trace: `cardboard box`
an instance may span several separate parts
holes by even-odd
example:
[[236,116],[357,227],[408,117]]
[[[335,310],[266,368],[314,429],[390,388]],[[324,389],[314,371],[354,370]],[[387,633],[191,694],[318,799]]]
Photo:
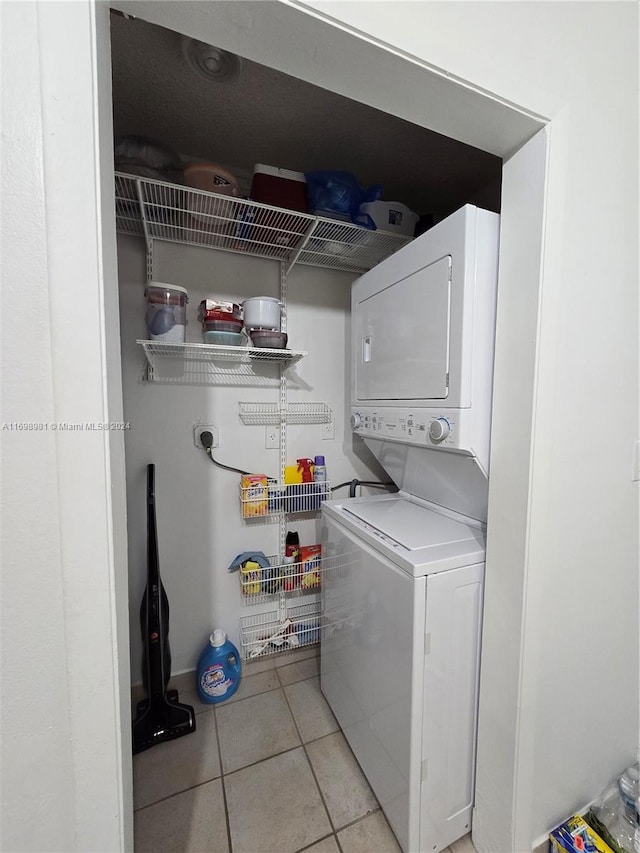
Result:
[[574,815],[550,833],[549,838],[549,853],[613,853],[612,849],[594,831],[580,815]]
[[266,474],[257,474],[253,475],[242,475],[241,482],[241,495],[242,515],[246,518],[264,516],[268,514],[268,482]]
[[308,589],[320,587],[321,581],[321,545],[300,546],[300,585],[302,589]]

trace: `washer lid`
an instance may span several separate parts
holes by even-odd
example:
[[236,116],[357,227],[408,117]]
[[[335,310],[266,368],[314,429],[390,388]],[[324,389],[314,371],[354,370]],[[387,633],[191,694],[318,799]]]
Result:
[[461,521],[452,519],[404,498],[368,502],[348,503],[343,505],[344,512],[357,518],[410,551],[415,551],[447,545],[458,545],[460,553],[478,550],[479,531]]

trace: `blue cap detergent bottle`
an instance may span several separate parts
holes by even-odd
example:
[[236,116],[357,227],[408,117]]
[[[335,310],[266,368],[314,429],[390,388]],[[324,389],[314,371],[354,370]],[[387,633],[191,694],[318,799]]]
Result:
[[197,667],[197,688],[199,696],[202,702],[212,704],[221,702],[231,697],[237,690],[241,676],[241,668],[240,659],[237,648],[227,639],[224,631],[216,628],[210,637],[209,642],[200,655]]

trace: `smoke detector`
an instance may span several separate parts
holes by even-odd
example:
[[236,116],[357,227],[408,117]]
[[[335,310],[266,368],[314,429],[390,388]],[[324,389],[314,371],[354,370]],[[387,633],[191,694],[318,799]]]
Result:
[[230,81],[236,78],[240,74],[241,61],[238,56],[211,45],[186,37],[182,37],[182,49],[183,55],[188,65],[201,76],[209,80],[217,82]]

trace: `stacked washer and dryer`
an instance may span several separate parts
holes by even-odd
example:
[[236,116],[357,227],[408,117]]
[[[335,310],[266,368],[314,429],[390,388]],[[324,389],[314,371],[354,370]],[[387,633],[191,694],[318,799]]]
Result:
[[468,204],[353,283],[351,333],[352,426],[400,489],[396,494],[326,502],[322,510],[323,579],[322,600],[321,687],[404,852],[436,853],[470,830],[473,799],[486,531],[499,228],[499,216]]

